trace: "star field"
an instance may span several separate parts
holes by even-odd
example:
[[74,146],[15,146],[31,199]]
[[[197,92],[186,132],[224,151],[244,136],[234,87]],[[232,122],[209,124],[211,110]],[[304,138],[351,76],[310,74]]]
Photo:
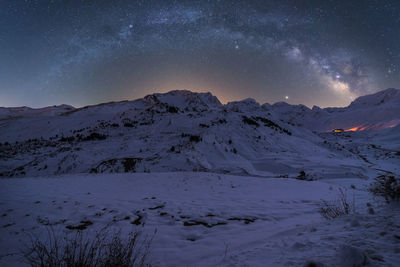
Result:
[[223,102],[251,97],[262,103],[284,101],[294,104],[329,106],[346,106],[357,96],[392,87],[399,87],[400,77],[400,50],[398,44],[400,37],[400,3],[396,1],[171,1],[62,1],[6,0],[0,2],[0,106],[41,106],[65,103],[78,106],[118,100],[138,98],[150,93],[181,89],[197,91],[210,91]]

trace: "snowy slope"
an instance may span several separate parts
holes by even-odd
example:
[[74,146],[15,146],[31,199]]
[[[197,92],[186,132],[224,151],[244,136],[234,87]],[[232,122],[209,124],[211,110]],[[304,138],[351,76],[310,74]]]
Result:
[[398,107],[400,104],[400,90],[392,88],[390,88],[370,95],[362,96],[353,101],[349,106],[349,109],[358,109],[366,107],[377,106],[391,106]]
[[56,106],[41,108],[37,108],[37,109],[26,107],[14,107],[8,108],[0,107],[0,119],[19,117],[24,117],[45,116],[56,116],[68,111],[74,110],[74,107],[67,105],[58,105],[60,106]]
[[263,105],[264,108],[278,117],[288,122],[320,132],[324,132],[331,131],[338,128],[347,129],[351,129],[356,127],[368,129],[378,129],[390,127],[394,127],[400,124],[400,90],[391,88],[377,93],[360,97],[353,101],[348,107],[342,108],[326,108],[322,109],[315,106],[311,109],[303,105],[290,105],[282,102],[272,105]]

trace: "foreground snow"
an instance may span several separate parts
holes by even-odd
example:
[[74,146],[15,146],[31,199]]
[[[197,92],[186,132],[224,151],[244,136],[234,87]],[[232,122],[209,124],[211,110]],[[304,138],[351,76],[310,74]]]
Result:
[[[152,243],[149,258],[152,266],[301,266],[309,261],[321,262],[327,266],[340,266],[345,261],[351,262],[358,254],[367,256],[370,263],[380,266],[397,266],[400,262],[400,215],[385,207],[379,207],[365,190],[369,181],[358,179],[340,179],[309,182],[283,178],[261,178],[204,173],[181,172],[177,173],[69,175],[60,177],[9,179],[0,179],[0,266],[21,266],[19,253],[31,234],[45,233],[46,224],[52,225],[57,233],[66,232],[72,234],[75,230],[66,229],[67,225],[77,226],[81,220],[94,222],[84,232],[91,233],[109,224],[124,231],[139,229],[150,236],[157,230]],[[350,202],[355,201],[356,215],[351,215],[328,221],[319,214],[318,210],[321,199],[329,201],[338,198],[338,188],[345,188]],[[367,214],[366,202],[371,202],[376,214]]]

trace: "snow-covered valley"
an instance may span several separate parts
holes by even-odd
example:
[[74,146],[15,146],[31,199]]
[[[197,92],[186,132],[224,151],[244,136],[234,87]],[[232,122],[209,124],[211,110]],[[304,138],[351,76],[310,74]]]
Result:
[[[26,108],[1,108],[0,113],[0,202],[0,266],[22,266],[20,250],[32,234],[44,235],[49,225],[58,232],[70,233],[83,222],[90,222],[83,231],[91,233],[107,225],[126,231],[138,229],[148,235],[154,234],[148,261],[153,266],[304,266],[307,262],[329,266],[344,266],[348,263],[360,262],[366,266],[397,266],[400,262],[400,213],[395,205],[386,205],[383,200],[373,197],[369,191],[370,185],[378,175],[400,175],[400,90],[388,89],[372,95],[361,97],[345,108],[310,108],[282,103],[260,105],[251,99],[223,104],[209,93],[194,93],[187,91],[174,91],[164,94],[154,94],[138,100],[103,104],[76,109],[65,105],[37,110]],[[321,215],[320,209],[324,202],[337,201],[340,197],[343,191],[352,209],[351,214],[328,220]],[[333,133],[333,129],[349,129],[354,128],[364,130]]]

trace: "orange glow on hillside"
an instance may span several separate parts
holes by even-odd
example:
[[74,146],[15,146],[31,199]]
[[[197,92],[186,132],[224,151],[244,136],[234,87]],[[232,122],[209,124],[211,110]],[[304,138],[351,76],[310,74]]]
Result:
[[392,121],[383,122],[375,124],[369,125],[362,125],[353,127],[349,129],[345,129],[344,132],[355,131],[374,130],[378,130],[387,128],[391,128],[395,127],[400,124],[400,120],[390,120]]
[[362,131],[367,129],[367,127],[363,126],[357,126],[349,129],[343,130],[347,132],[350,131]]

